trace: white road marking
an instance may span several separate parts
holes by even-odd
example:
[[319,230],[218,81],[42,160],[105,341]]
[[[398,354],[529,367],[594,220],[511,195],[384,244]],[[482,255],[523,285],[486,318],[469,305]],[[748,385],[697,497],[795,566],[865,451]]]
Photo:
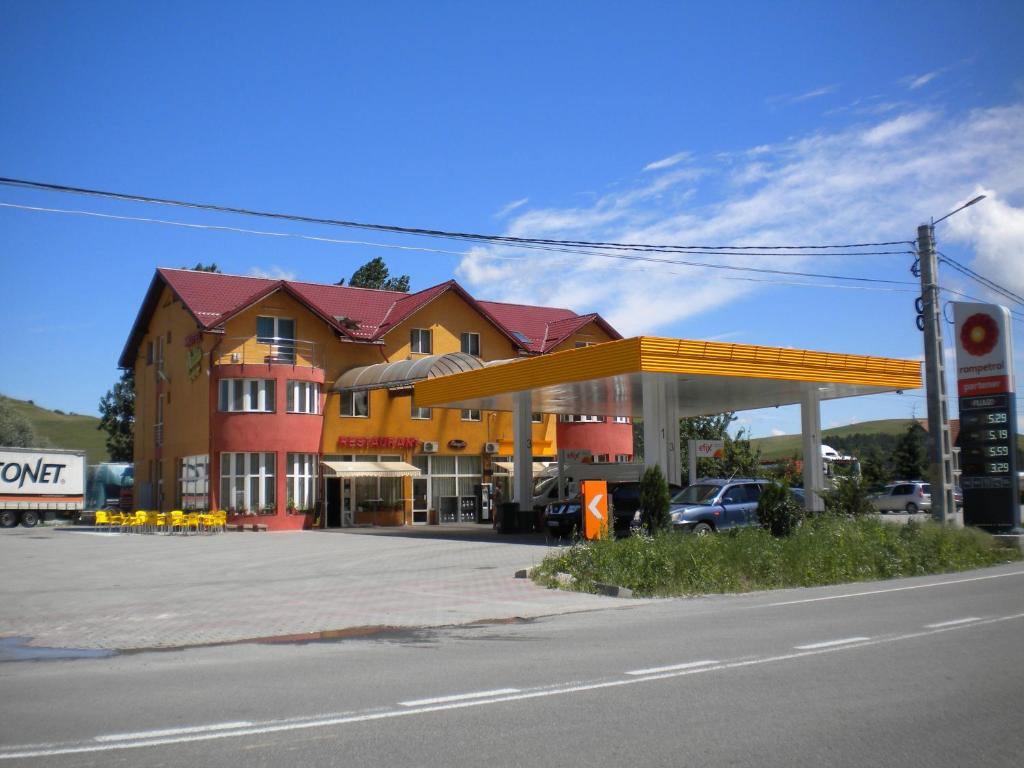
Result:
[[270,720],[237,730],[197,733],[134,741],[111,742],[103,744],[72,742],[62,746],[34,745],[10,751],[0,751],[0,760],[20,759],[151,747],[336,726],[424,714],[612,688],[712,672],[780,662],[907,640],[980,626],[1024,619],[1024,612],[1006,616],[983,620],[971,625],[960,625],[879,638],[855,645],[845,645],[705,666],[650,675],[594,682],[575,683],[496,697],[413,708],[369,711],[363,714],[343,714],[314,716],[307,719]]
[[132,741],[178,735],[190,734],[250,727],[255,724],[250,721],[238,721],[198,726],[128,733],[103,735],[95,737],[95,741],[103,742]]
[[861,592],[788,601],[770,603],[754,607],[777,607],[825,601],[867,596],[887,593],[929,588],[985,580],[1015,576],[1024,576],[1024,571],[1013,572],[960,579],[947,580],[940,582],[866,591]]
[[870,637],[858,636],[810,644],[794,646],[795,650],[812,650],[832,647],[867,641],[871,639]]
[[925,625],[925,628],[934,629],[981,621],[980,617],[967,617],[963,618],[942,622]]
[[716,660],[704,660],[659,667],[628,671],[625,674],[633,676],[637,676],[655,674],[663,672],[689,669],[711,665],[718,665],[720,662]]
[[454,695],[410,701],[399,702],[400,706],[407,707],[416,707],[467,700],[484,698],[519,693],[521,689],[509,688]]

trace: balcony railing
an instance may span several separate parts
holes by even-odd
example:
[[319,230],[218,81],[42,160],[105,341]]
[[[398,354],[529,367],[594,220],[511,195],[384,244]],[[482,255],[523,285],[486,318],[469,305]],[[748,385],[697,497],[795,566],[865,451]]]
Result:
[[217,365],[254,364],[270,364],[289,365],[293,367],[324,368],[323,350],[320,344],[307,340],[260,337],[227,337],[222,340],[215,363]]

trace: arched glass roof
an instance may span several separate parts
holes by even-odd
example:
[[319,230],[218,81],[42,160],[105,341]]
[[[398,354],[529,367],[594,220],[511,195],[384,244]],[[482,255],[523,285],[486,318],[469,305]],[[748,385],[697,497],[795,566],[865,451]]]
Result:
[[460,352],[440,355],[435,355],[389,363],[382,363],[350,369],[342,374],[331,388],[333,392],[355,391],[384,388],[398,388],[410,386],[417,381],[480,369],[492,365],[508,362],[504,360],[486,362],[475,356]]

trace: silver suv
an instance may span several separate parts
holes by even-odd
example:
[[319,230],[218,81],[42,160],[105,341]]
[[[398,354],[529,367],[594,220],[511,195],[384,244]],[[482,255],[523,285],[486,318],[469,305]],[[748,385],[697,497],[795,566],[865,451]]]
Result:
[[[771,482],[765,479],[749,478],[709,479],[705,478],[675,493],[671,498],[669,510],[673,529],[701,535],[728,528],[758,524],[757,509],[762,489]],[[642,514],[639,509],[634,518],[634,527],[639,527]]]
[[901,481],[888,484],[882,492],[872,497],[872,502],[876,509],[883,513],[888,512],[905,512],[909,514],[914,514],[920,511],[931,511],[931,504],[930,483],[920,480],[913,481]]

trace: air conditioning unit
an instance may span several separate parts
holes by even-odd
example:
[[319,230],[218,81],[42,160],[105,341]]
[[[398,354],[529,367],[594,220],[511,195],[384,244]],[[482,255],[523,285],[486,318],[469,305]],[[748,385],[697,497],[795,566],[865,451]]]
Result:
[[423,453],[436,453],[439,448],[439,443],[435,441],[423,441]]
[[484,452],[488,454],[497,454],[500,448],[499,443],[495,442],[487,442],[484,446]]

